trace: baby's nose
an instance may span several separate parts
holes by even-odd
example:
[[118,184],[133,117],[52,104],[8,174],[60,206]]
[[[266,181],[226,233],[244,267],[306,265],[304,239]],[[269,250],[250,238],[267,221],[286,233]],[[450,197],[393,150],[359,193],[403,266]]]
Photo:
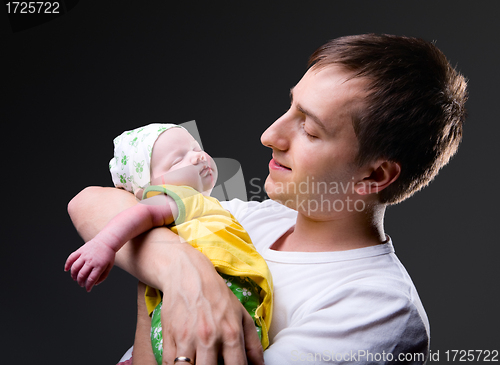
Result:
[[193,152],[192,156],[191,157],[191,162],[194,166],[195,165],[201,162],[206,161],[205,153],[202,151],[198,152]]

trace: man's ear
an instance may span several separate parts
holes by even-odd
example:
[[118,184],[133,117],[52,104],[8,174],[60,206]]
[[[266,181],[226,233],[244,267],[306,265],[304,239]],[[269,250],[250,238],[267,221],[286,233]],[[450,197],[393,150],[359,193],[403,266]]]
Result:
[[381,160],[373,164],[368,176],[356,184],[355,189],[359,195],[365,195],[380,192],[394,182],[399,177],[401,170],[400,163],[386,160]]

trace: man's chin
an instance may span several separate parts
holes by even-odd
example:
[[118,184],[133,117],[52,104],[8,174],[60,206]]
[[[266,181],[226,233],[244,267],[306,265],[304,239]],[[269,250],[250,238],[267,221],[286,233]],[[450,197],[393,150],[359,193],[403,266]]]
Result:
[[296,198],[294,196],[290,196],[281,190],[277,189],[276,188],[276,187],[271,185],[266,182],[264,186],[264,188],[268,197],[272,200],[287,207],[295,210],[294,198]]
[[276,200],[278,195],[276,191],[276,185],[275,183],[270,176],[269,174],[264,184],[264,190],[270,199],[275,200]]

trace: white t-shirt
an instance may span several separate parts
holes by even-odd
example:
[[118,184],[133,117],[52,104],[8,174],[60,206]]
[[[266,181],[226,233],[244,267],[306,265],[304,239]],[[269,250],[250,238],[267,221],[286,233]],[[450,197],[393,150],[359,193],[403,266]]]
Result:
[[233,214],[248,232],[255,246],[267,262],[272,273],[274,286],[274,311],[269,335],[271,344],[264,354],[266,365],[276,365],[300,363],[317,364],[333,363],[338,364],[380,364],[396,362],[411,364],[421,364],[427,359],[429,346],[429,322],[414,285],[405,269],[396,256],[390,238],[387,243],[365,248],[336,252],[283,252],[271,250],[270,246],[295,224],[297,213],[271,200],[261,202],[245,202],[236,199],[221,204]]

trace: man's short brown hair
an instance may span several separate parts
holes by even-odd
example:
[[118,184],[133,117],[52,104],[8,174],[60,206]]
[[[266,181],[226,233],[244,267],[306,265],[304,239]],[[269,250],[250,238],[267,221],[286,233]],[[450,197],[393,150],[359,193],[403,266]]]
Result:
[[405,199],[428,184],[456,152],[462,137],[462,127],[466,113],[464,105],[467,99],[466,79],[452,67],[444,55],[434,44],[421,39],[388,35],[365,34],[338,38],[329,42],[314,52],[309,61],[311,67],[320,68],[332,65],[339,65],[352,73],[353,77],[365,77],[368,81],[368,92],[361,108],[353,113],[353,126],[359,142],[358,165],[380,158],[400,163],[401,173],[397,180],[379,193],[380,202],[390,204],[395,204]]

